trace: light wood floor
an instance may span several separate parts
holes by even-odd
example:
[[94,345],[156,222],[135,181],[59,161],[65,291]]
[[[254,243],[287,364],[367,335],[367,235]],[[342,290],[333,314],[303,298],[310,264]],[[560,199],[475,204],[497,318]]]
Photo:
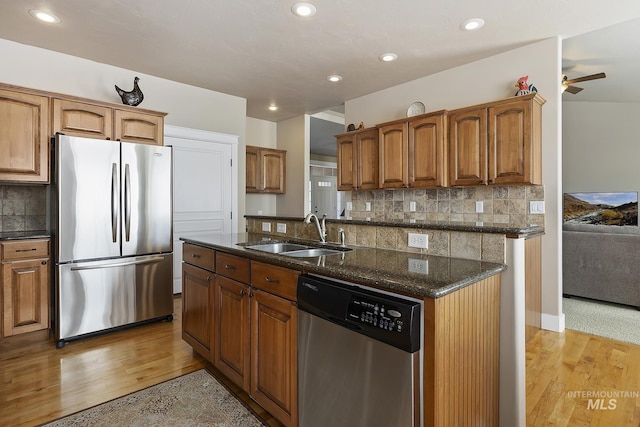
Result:
[[[34,334],[0,342],[0,426],[33,426],[58,418],[204,367],[215,373],[246,403],[250,406],[271,426],[282,426],[262,410],[243,392],[228,382],[206,361],[181,340],[181,298],[175,298],[174,322],[159,322],[69,343],[62,349],[56,349],[53,339]],[[527,346],[527,427],[568,426],[640,426],[640,397],[618,397],[615,409],[589,409],[588,397],[573,395],[578,392],[601,393],[620,391],[640,395],[640,347],[568,330],[563,333],[539,331]],[[609,397],[605,397],[604,408],[610,404]]]
[[217,376],[242,400],[270,425],[276,427],[282,426],[238,388],[223,377],[210,363],[193,351],[181,338],[181,298],[177,296],[174,300],[174,322],[161,321],[68,343],[61,349],[56,349],[54,339],[45,335],[31,334],[0,341],[0,426],[34,426],[90,407],[205,367]]

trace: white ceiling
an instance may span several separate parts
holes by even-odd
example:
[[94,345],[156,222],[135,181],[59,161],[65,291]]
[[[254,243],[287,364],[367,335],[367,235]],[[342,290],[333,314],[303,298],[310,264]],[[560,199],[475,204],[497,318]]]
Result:
[[[275,122],[305,113],[310,114],[342,105],[344,101],[550,37],[567,38],[640,17],[640,0],[620,0],[605,2],[598,0],[429,0],[316,0],[317,14],[309,19],[296,18],[290,11],[293,0],[4,0],[0,4],[0,38],[40,47],[148,74],[246,98],[248,116]],[[575,67],[567,73],[571,77],[605,70],[605,60],[586,51],[577,51],[570,59]],[[59,25],[42,24],[31,18],[27,10],[38,7],[51,10],[62,19]],[[473,17],[482,17],[487,23],[478,32],[464,32],[459,29],[460,22]],[[399,55],[398,61],[389,64],[378,61],[378,55],[392,51]],[[589,82],[577,97],[595,96],[596,82]],[[345,79],[335,85],[325,79],[331,73],[339,73]],[[266,108],[272,102],[281,107],[274,113]],[[623,53],[637,55],[637,45]],[[624,81],[627,86],[636,79]],[[611,54],[613,45],[606,48]]]

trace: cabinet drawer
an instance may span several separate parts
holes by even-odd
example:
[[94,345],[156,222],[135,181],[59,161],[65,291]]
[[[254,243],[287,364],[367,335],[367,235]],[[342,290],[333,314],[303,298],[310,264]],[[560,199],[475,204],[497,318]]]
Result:
[[2,243],[2,260],[5,261],[27,259],[49,258],[49,240],[24,239],[26,240],[8,241]]
[[243,283],[250,284],[250,260],[241,257],[219,252],[216,261],[216,270],[217,274],[230,278]]
[[255,287],[296,302],[296,294],[297,282],[300,272],[255,261],[251,262],[251,284]]
[[210,271],[215,271],[215,251],[211,249],[206,248],[186,243],[183,243],[183,261],[187,263],[192,264]]

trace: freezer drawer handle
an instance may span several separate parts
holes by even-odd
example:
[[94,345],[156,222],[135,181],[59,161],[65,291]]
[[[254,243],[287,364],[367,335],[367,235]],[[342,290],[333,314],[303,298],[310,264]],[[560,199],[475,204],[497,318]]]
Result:
[[87,266],[77,267],[73,267],[69,270],[74,271],[101,269],[106,268],[127,266],[136,265],[151,264],[163,261],[165,258],[159,257],[151,259],[127,262],[108,264]]

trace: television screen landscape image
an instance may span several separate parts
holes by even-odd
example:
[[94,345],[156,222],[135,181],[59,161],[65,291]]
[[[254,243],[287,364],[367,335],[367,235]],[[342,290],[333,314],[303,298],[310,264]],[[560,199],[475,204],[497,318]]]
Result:
[[564,193],[563,209],[564,213],[564,222],[569,223],[602,225],[617,226],[638,226],[638,192],[617,192],[613,193],[595,192],[585,192],[583,193]]

